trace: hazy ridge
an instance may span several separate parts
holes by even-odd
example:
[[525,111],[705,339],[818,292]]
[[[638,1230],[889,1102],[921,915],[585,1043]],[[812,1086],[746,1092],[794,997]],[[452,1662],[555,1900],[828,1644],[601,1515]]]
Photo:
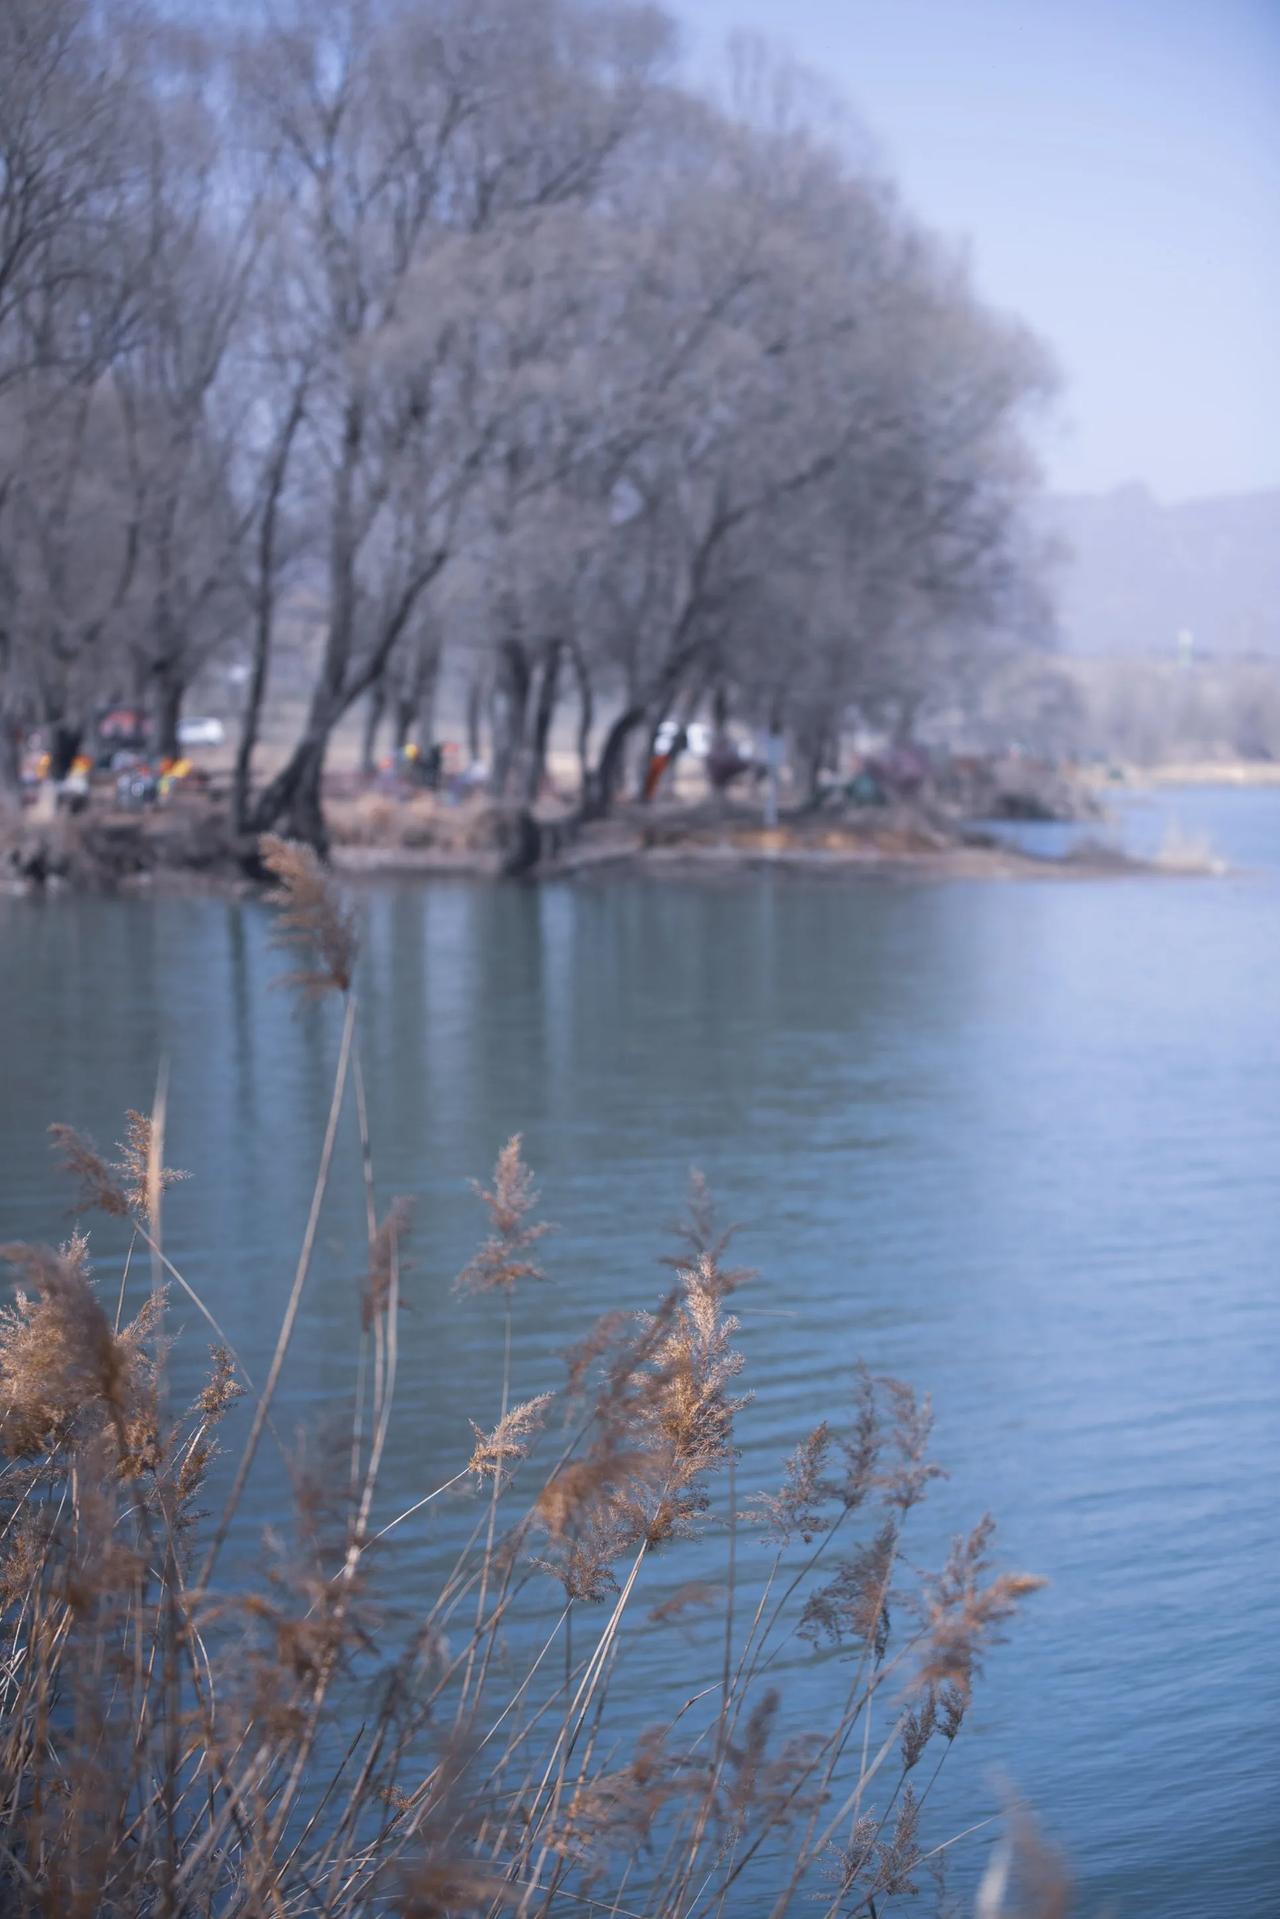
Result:
[[1174,656],[1180,631],[1191,632],[1197,656],[1280,656],[1280,488],[1164,505],[1142,484],[1131,484],[1103,494],[1051,495],[1044,508],[1045,529],[1063,548],[1057,579],[1062,645],[1070,653]]

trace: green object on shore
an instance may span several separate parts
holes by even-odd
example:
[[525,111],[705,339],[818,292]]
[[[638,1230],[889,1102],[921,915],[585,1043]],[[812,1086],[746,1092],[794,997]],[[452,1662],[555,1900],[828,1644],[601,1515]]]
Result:
[[884,806],[887,802],[887,794],[873,774],[865,770],[858,773],[847,785],[845,790],[846,798],[854,804],[862,806]]

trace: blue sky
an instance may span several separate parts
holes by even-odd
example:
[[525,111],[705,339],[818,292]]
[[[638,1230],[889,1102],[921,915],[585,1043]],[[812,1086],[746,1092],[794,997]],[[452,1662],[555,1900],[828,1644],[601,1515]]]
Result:
[[1048,477],[1059,488],[1094,490],[1138,479],[1169,500],[1280,484],[1280,0],[672,0],[695,70],[712,73],[735,26],[761,32],[836,87],[858,112],[914,209],[934,227],[970,242],[977,283],[991,302],[1023,314],[1051,344],[1068,381],[1056,424],[1042,439]]

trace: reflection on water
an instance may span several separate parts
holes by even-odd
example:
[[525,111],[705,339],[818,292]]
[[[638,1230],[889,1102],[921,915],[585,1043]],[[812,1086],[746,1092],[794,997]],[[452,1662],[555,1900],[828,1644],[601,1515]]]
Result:
[[[839,1403],[857,1357],[932,1389],[950,1481],[935,1495],[929,1547],[988,1505],[1000,1516],[1006,1558],[1053,1580],[1013,1642],[994,1657],[968,1754],[936,1790],[942,1822],[982,1815],[1000,1770],[1041,1807],[1075,1859],[1087,1909],[1137,1915],[1264,1914],[1280,1867],[1272,1789],[1280,1698],[1273,1546],[1280,1251],[1275,1190],[1280,1114],[1280,793],[1183,795],[1176,813],[1242,870],[1231,880],[921,885],[763,877],[704,888],[623,878],[537,889],[387,884],[363,896],[365,1043],[379,1188],[423,1196],[404,1342],[404,1404],[383,1490],[388,1514],[445,1476],[494,1402],[495,1330],[482,1304],[454,1305],[448,1290],[481,1225],[466,1186],[517,1128],[563,1234],[546,1249],[552,1282],[516,1309],[520,1389],[555,1381],[556,1354],[596,1310],[655,1298],[666,1234],[692,1164],[705,1169],[762,1277],[742,1296],[743,1340],[757,1393],[739,1485],[762,1484],[815,1415]],[[171,1160],[198,1173],[168,1201],[169,1244],[252,1364],[269,1349],[307,1202],[337,1046],[333,1016],[273,991],[268,914],[258,904],[170,900],[9,902],[0,907],[0,986],[4,1010],[3,1237],[52,1235],[67,1204],[41,1136],[55,1117],[114,1140],[124,1106],[148,1106],[160,1057],[171,1060]],[[363,1233],[355,1141],[349,1135],[304,1322],[287,1372],[287,1421],[322,1418],[345,1399]],[[638,1666],[662,1682],[672,1643],[638,1634]],[[1136,831],[1160,841],[1171,803],[1135,810]],[[433,1550],[427,1533],[410,1544],[405,1577]]]

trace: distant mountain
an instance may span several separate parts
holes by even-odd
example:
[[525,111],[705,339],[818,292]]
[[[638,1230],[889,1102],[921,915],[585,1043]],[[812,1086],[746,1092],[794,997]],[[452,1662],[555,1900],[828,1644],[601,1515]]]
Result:
[[1106,494],[1049,496],[1044,509],[1046,528],[1066,549],[1057,577],[1063,647],[1083,655],[1176,656],[1180,633],[1191,633],[1196,657],[1280,656],[1280,488],[1164,506],[1142,485],[1129,485]]

